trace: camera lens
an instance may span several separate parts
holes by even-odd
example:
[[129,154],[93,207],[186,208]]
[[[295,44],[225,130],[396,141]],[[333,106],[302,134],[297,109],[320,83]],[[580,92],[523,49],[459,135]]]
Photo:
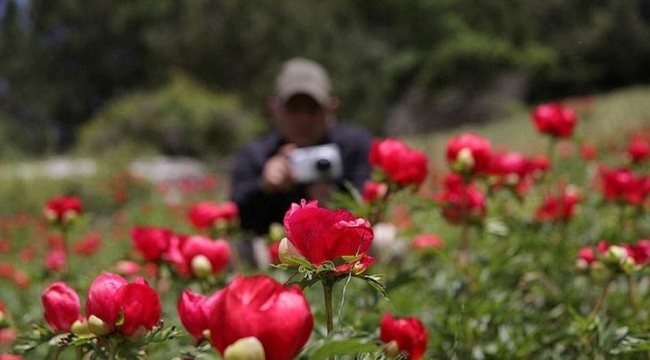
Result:
[[326,171],[330,170],[331,166],[331,164],[329,160],[327,159],[319,159],[316,163],[316,169],[320,171]]

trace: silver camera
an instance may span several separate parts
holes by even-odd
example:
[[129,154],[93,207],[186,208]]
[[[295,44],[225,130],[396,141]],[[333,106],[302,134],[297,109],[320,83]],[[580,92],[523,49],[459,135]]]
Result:
[[335,144],[327,144],[321,145],[294,149],[290,157],[290,162],[298,183],[311,183],[321,181],[331,181],[341,179],[343,175],[343,168],[341,154],[339,147]]

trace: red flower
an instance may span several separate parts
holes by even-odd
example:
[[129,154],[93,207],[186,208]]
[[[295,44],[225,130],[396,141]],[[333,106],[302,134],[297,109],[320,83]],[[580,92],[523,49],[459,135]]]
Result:
[[453,173],[447,175],[444,182],[445,189],[436,194],[434,198],[441,207],[442,213],[446,220],[453,224],[457,224],[465,219],[471,222],[477,222],[482,220],[486,215],[485,195],[478,190],[472,183],[464,184],[461,176],[457,174]]
[[626,150],[627,155],[630,159],[632,163],[637,163],[645,160],[650,157],[650,144],[643,137],[639,136],[634,136],[630,141]]
[[219,220],[229,224],[235,222],[237,219],[239,214],[237,205],[233,202],[229,201],[222,204],[221,205],[210,201],[205,201],[194,204],[189,210],[188,215],[191,224],[198,229],[206,229],[214,226]]
[[67,224],[82,213],[82,204],[80,199],[76,197],[60,196],[47,201],[44,210],[44,214],[47,219],[56,224]]
[[67,256],[64,250],[59,249],[55,249],[49,251],[46,255],[44,261],[44,267],[49,271],[55,272],[65,270],[67,266],[68,261]]
[[98,251],[101,246],[102,239],[100,234],[96,233],[92,233],[87,235],[83,238],[75,243],[72,248],[73,252],[79,255],[86,256],[90,256],[94,254]]
[[216,274],[222,271],[226,266],[230,258],[230,247],[227,241],[221,239],[213,240],[204,236],[196,235],[198,236],[190,236],[184,239],[181,246],[178,250],[177,261],[173,261],[181,274],[190,275],[201,278],[211,274]]
[[428,158],[423,152],[411,149],[398,139],[385,139],[383,140],[374,140],[372,143],[369,158],[370,164],[381,169],[387,177],[398,185],[403,187],[411,185],[419,186],[425,180],[428,173]]
[[279,248],[280,242],[278,241],[274,241],[274,242],[270,244],[268,249],[269,253],[270,262],[273,264],[280,264],[281,262],[279,256]]
[[120,333],[125,336],[138,338],[157,324],[160,318],[162,308],[158,294],[141,278],[130,284],[118,274],[104,273],[94,279],[90,287],[86,304],[86,312],[91,332],[97,335],[105,335],[118,330],[118,320],[122,320],[119,329]]
[[116,324],[120,314],[120,304],[116,295],[118,289],[128,283],[124,278],[116,274],[108,273],[103,273],[94,279],[90,286],[86,303],[86,312],[89,322],[95,317],[103,322],[104,332],[96,335],[103,335],[112,332],[116,330]]
[[384,198],[388,191],[388,184],[381,182],[377,182],[370,180],[364,182],[362,194],[362,198],[364,202],[368,203],[378,201]]
[[548,222],[567,221],[571,219],[575,212],[575,208],[579,201],[579,197],[575,191],[567,190],[564,194],[557,196],[548,196],[542,205],[535,210],[535,220],[542,222]]
[[650,177],[644,176],[636,177],[632,171],[626,168],[610,169],[603,167],[600,170],[600,175],[601,189],[606,200],[619,201],[624,201],[636,206],[641,204],[650,193]]
[[438,249],[442,248],[443,244],[441,240],[437,235],[431,234],[420,234],[413,239],[412,245],[414,249],[422,250],[427,249]]
[[55,282],[46,288],[41,295],[41,299],[44,310],[43,317],[50,327],[56,332],[69,332],[74,322],[81,319],[80,307],[80,300],[76,291],[63,282]]
[[447,161],[453,171],[462,174],[473,174],[485,172],[489,166],[491,155],[491,143],[486,139],[474,133],[466,133],[450,138],[447,144],[446,153]]
[[340,209],[336,211],[318,207],[316,200],[306,203],[303,199],[300,205],[294,203],[284,216],[284,223],[288,239],[298,251],[302,255],[311,263],[318,266],[327,261],[333,261],[344,256],[364,255],[370,247],[374,234],[369,222],[361,218],[355,218],[350,212]]
[[120,333],[128,338],[134,336],[137,338],[153,328],[158,324],[161,316],[162,306],[158,295],[154,289],[143,281],[136,282],[127,284],[119,288],[115,296],[119,301],[123,322],[120,327]]
[[21,360],[23,359],[22,356],[18,355],[4,354],[0,354],[0,360]]
[[581,145],[580,150],[580,155],[583,160],[587,161],[591,161],[596,159],[598,151],[595,145],[594,145],[590,143],[585,143]]
[[394,318],[387,312],[383,317],[380,324],[380,340],[387,345],[389,350],[392,342],[396,343],[398,349],[397,353],[404,353],[408,354],[407,359],[414,360],[422,358],[426,349],[428,341],[428,332],[420,320],[414,317],[398,318]]
[[168,228],[146,226],[140,227],[136,226],[131,229],[130,234],[133,245],[145,261],[156,261],[161,260],[163,255],[168,250],[173,233]]
[[533,110],[532,115],[533,121],[536,127],[539,132],[548,134],[554,137],[563,138],[570,137],[573,133],[577,117],[574,110],[557,103],[548,103],[539,105]]
[[212,344],[223,355],[227,347],[239,340],[248,337],[255,337],[261,342],[264,349],[266,360],[291,360],[296,356],[309,339],[313,326],[313,316],[306,299],[298,286],[285,286],[264,275],[249,277],[238,276],[222,290],[221,296],[215,301],[209,321]]
[[200,341],[205,339],[206,332],[209,328],[210,313],[214,304],[221,295],[221,291],[215,292],[212,296],[208,297],[199,293],[195,293],[190,290],[184,290],[177,304],[177,312],[182,323],[185,328],[196,340]]
[[529,159],[528,165],[529,167],[528,172],[535,178],[539,178],[551,168],[551,163],[549,159],[545,156],[540,156]]
[[590,265],[597,261],[596,260],[596,259],[594,251],[592,247],[582,247],[578,252],[577,256],[578,260],[583,262],[587,265]]

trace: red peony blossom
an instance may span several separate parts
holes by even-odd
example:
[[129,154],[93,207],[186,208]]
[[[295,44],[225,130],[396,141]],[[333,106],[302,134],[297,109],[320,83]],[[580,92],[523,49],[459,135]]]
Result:
[[[380,324],[380,340],[387,345],[387,353],[395,350],[390,348],[393,341],[397,346],[397,353],[403,353],[407,354],[407,359],[412,360],[416,360],[422,358],[426,350],[428,339],[428,332],[420,320],[414,317],[398,318],[394,318],[387,312],[383,317]],[[398,355],[396,354],[388,354],[391,355]]]
[[534,217],[538,222],[552,222],[567,221],[571,219],[575,212],[576,205],[579,203],[580,199],[578,195],[575,191],[567,190],[564,194],[557,196],[547,196],[542,205],[536,209]]
[[280,264],[281,262],[279,256],[279,248],[280,242],[278,241],[273,241],[275,242],[271,243],[268,249],[269,253],[270,262],[273,264]]
[[81,307],[79,297],[76,291],[63,282],[55,282],[48,286],[41,295],[41,299],[44,310],[43,316],[48,325],[56,332],[70,332],[72,326],[74,322],[82,318],[80,311]]
[[650,193],[650,177],[646,176],[636,176],[630,169],[626,168],[610,169],[601,166],[599,173],[600,179],[601,190],[605,199],[612,201],[623,201],[635,206],[640,205],[647,197]]
[[307,202],[303,200],[300,205],[294,203],[284,216],[284,224],[289,242],[311,263],[318,266],[327,261],[333,261],[344,256],[364,255],[370,247],[374,236],[373,231],[368,221],[361,218],[356,218],[348,211],[340,209],[334,210],[319,207],[316,201]]
[[269,360],[292,360],[307,342],[313,329],[313,316],[306,299],[298,286],[286,286],[265,275],[249,277],[238,276],[223,289],[220,296],[214,303],[209,321],[209,327],[213,346],[223,355],[227,347],[243,338],[254,337],[261,342],[264,349],[265,358]]
[[368,180],[364,182],[362,194],[362,199],[365,203],[369,203],[382,200],[386,195],[388,191],[388,184],[380,182],[376,182],[371,180]]
[[133,245],[145,261],[156,261],[161,260],[163,256],[169,248],[170,242],[173,235],[172,231],[164,227],[142,226],[135,226],[130,230],[130,235]]
[[130,283],[123,286],[118,289],[116,296],[119,301],[123,322],[120,327],[119,331],[124,336],[138,338],[157,325],[161,317],[162,307],[159,297],[156,291],[143,280],[141,281],[136,280],[134,283]]
[[495,175],[503,177],[512,176],[516,176],[515,182],[527,174],[530,168],[527,160],[525,156],[517,152],[507,152],[505,153],[492,153],[490,159],[487,171],[490,175]]
[[594,251],[592,247],[582,247],[578,252],[577,257],[579,261],[583,261],[586,265],[590,265],[596,262],[596,257]]
[[94,279],[90,286],[86,303],[86,314],[90,323],[94,317],[100,320],[105,328],[102,335],[115,331],[117,321],[120,315],[120,304],[116,295],[118,289],[128,283],[124,278],[116,274],[108,273],[103,273]]
[[437,235],[431,234],[421,234],[416,236],[413,240],[412,244],[413,248],[418,250],[433,249],[438,249],[442,248],[443,244],[441,240]]
[[381,169],[388,178],[399,186],[404,187],[411,185],[419,186],[425,180],[428,173],[428,158],[423,152],[409,148],[402,141],[395,139],[386,139],[382,140],[374,140],[372,143],[369,158],[370,164]]
[[626,149],[626,153],[632,163],[638,163],[650,158],[650,145],[647,140],[640,136],[633,136],[630,140]]
[[4,354],[0,354],[0,360],[22,360],[23,358],[22,356],[18,355]]
[[230,224],[234,223],[237,219],[239,215],[238,206],[233,202],[229,201],[222,204],[218,204],[210,201],[205,201],[194,204],[189,210],[188,215],[191,224],[198,229],[205,229],[213,227],[220,221]]
[[95,254],[101,246],[102,240],[101,235],[97,233],[92,233],[85,236],[85,237],[73,244],[72,248],[73,252],[79,255],[84,256],[91,256]]
[[482,173],[488,170],[491,157],[491,143],[486,139],[474,133],[465,133],[460,135],[450,138],[447,144],[446,151],[446,155],[447,161],[452,171],[462,174],[473,174]]
[[547,103],[539,105],[533,110],[532,115],[533,121],[538,131],[559,138],[566,138],[572,135],[576,124],[577,118],[576,114],[574,110],[559,103]]
[[230,247],[227,241],[221,239],[213,240],[204,236],[197,235],[184,238],[182,244],[178,249],[178,253],[175,255],[176,261],[172,261],[176,266],[178,271],[182,274],[199,278],[204,277],[210,274],[216,274],[222,271],[228,264],[230,257]]
[[47,201],[44,210],[44,214],[47,219],[56,224],[61,225],[67,224],[75,218],[81,215],[83,209],[81,201],[78,197],[70,196],[60,196]]
[[434,198],[437,203],[441,206],[442,213],[446,220],[453,224],[458,224],[465,220],[472,222],[477,222],[482,220],[486,215],[485,195],[478,190],[473,183],[464,184],[462,177],[457,174],[453,173],[447,175],[444,180],[445,188],[436,194]]
[[66,270],[68,262],[67,256],[64,250],[60,249],[55,249],[48,251],[44,259],[44,267],[49,271],[56,272]]
[[592,161],[596,159],[598,154],[598,150],[597,150],[596,146],[590,143],[583,143],[580,148],[580,158],[586,161]]
[[[19,336],[20,332],[16,329],[11,327],[8,327],[0,329],[0,346],[8,347],[12,346]],[[9,360],[15,359],[12,355],[7,355]],[[22,359],[19,356],[18,359]]]
[[161,316],[162,306],[158,294],[142,278],[136,279],[133,283],[129,283],[119,275],[111,273],[103,273],[94,279],[90,287],[86,303],[86,312],[88,319],[90,331],[96,335],[105,335],[119,330],[123,336],[138,338],[157,324]]
[[190,290],[184,290],[177,304],[177,310],[180,320],[187,331],[198,341],[205,340],[206,330],[209,330],[210,313],[214,304],[222,294],[219,290],[209,297],[198,293],[195,293]]

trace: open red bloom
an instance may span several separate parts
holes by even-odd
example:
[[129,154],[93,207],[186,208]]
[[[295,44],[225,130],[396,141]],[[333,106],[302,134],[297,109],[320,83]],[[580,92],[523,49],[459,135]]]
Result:
[[484,172],[488,170],[491,157],[491,143],[486,139],[474,133],[463,133],[463,134],[450,138],[447,144],[446,153],[447,161],[453,171],[458,173],[467,174],[474,174]]
[[198,229],[206,229],[214,226],[219,221],[223,221],[227,223],[231,223],[237,220],[239,213],[237,205],[233,202],[229,201],[222,204],[218,204],[210,201],[203,201],[195,204],[189,209],[188,216],[191,224]]
[[316,266],[328,261],[333,261],[344,256],[364,255],[370,247],[374,236],[373,231],[368,221],[362,218],[356,218],[348,210],[332,210],[318,207],[316,200],[308,203],[303,200],[300,205],[294,203],[284,217],[284,223],[288,239],[293,245],[308,261]]
[[387,139],[383,140],[374,140],[372,143],[369,158],[371,165],[381,168],[388,178],[400,186],[419,185],[425,180],[428,173],[428,158],[423,152],[409,148],[402,141],[395,139]]
[[604,167],[599,168],[601,190],[605,199],[612,201],[623,201],[635,206],[640,205],[650,194],[650,177],[641,175],[637,177],[631,169],[626,168],[610,169]]
[[452,224],[457,224],[464,220],[472,222],[479,222],[484,218],[486,213],[485,196],[475,185],[471,183],[465,184],[459,174],[451,173],[446,176],[444,180],[445,188],[435,195],[435,200],[441,207],[443,217]]
[[574,110],[559,103],[548,103],[539,105],[533,110],[532,115],[533,121],[536,127],[539,132],[548,134],[555,137],[562,138],[566,138],[571,136],[574,130],[576,123],[577,116]]
[[158,324],[161,316],[162,306],[158,295],[154,289],[143,281],[138,282],[136,279],[136,282],[127,284],[119,288],[115,296],[119,301],[121,312],[123,317],[123,321],[119,330],[121,334],[127,337],[134,335],[143,334]]
[[119,330],[122,335],[127,336],[137,335],[153,328],[159,321],[162,309],[160,299],[156,291],[152,288],[141,278],[137,279],[132,283],[128,283],[124,278],[119,275],[111,273],[104,273],[95,278],[89,289],[86,305],[86,312],[89,322],[96,327],[90,329],[97,335],[104,335],[118,330],[118,321],[122,319]]
[[154,261],[161,260],[163,255],[168,250],[173,234],[171,230],[162,227],[144,226],[136,226],[131,229],[130,234],[133,245],[145,261]]
[[81,319],[80,307],[80,300],[76,291],[63,282],[55,282],[48,286],[42,293],[41,299],[44,310],[43,317],[50,327],[56,332],[69,332],[74,322]]
[[227,241],[222,239],[213,240],[204,236],[196,235],[185,238],[181,246],[178,250],[180,256],[181,262],[175,262],[179,271],[184,274],[199,277],[218,273],[226,267],[230,258],[230,247]]
[[420,320],[414,317],[398,318],[394,318],[387,312],[383,317],[380,324],[380,339],[383,343],[388,344],[394,341],[397,345],[399,353],[408,353],[408,360],[416,360],[422,358],[426,349],[428,341],[428,332]]
[[296,356],[309,339],[313,326],[313,316],[306,299],[298,286],[286,286],[265,275],[248,277],[238,276],[223,289],[220,296],[214,303],[209,321],[209,327],[213,346],[223,355],[227,347],[241,339],[249,337],[255,337],[261,342],[264,349],[266,360],[291,360]]
[[632,137],[629,142],[626,151],[627,155],[630,159],[632,163],[637,163],[645,160],[650,158],[650,145],[647,140],[642,137],[637,135]]
[[557,222],[570,220],[574,216],[576,205],[579,203],[580,199],[576,191],[566,190],[565,193],[557,196],[547,196],[541,206],[536,209],[534,217],[537,221],[544,222]]
[[47,219],[57,224],[64,224],[82,213],[82,205],[81,201],[78,197],[70,196],[60,196],[47,201],[44,210],[44,214]]
[[388,184],[381,182],[377,182],[370,180],[366,180],[363,185],[362,198],[364,202],[369,203],[382,200],[386,195],[388,191]]
[[210,313],[214,304],[219,298],[221,295],[221,291],[218,291],[209,297],[198,293],[195,293],[190,290],[184,290],[177,304],[177,309],[180,320],[187,331],[198,341],[205,339],[205,331],[209,329]]

